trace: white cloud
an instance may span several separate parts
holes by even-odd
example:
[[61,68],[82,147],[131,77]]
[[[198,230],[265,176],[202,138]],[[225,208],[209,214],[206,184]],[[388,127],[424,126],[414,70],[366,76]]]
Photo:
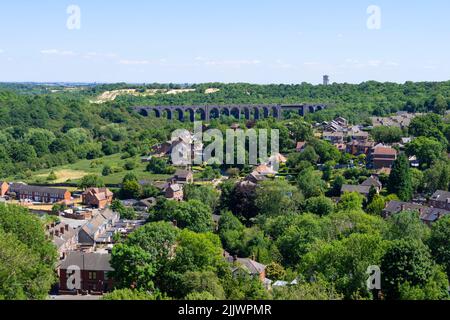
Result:
[[4,50],[2,49],[0,49],[0,54],[4,53]]
[[400,66],[400,64],[396,62],[392,61],[387,61],[385,65],[391,67],[396,67]]
[[293,65],[289,63],[287,63],[280,59],[279,59],[275,61],[275,67],[285,69],[295,69],[297,68]]
[[119,63],[125,65],[145,65],[150,64],[150,61],[146,60],[132,60],[122,59],[124,60],[120,60]]
[[76,54],[75,52],[68,50],[49,49],[43,49],[45,50],[40,50],[41,54],[47,55],[51,55],[68,56],[75,56]]
[[368,66],[373,67],[377,67],[381,66],[383,62],[380,60],[369,60],[368,62]]
[[257,65],[262,63],[262,61],[258,60],[254,59],[256,60],[208,60],[203,63],[208,66],[224,66],[235,67],[239,67],[247,65]]
[[338,68],[349,69],[373,68],[384,68],[388,67],[390,68],[399,66],[399,63],[392,61],[385,61],[377,59],[373,59],[366,61],[361,61],[357,59],[352,59],[350,58],[345,60],[342,64],[338,65]]

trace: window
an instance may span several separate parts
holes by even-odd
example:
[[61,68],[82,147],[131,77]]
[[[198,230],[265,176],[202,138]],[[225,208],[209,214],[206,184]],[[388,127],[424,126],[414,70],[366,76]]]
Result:
[[96,272],[89,272],[88,274],[89,280],[96,280],[96,276],[97,276]]

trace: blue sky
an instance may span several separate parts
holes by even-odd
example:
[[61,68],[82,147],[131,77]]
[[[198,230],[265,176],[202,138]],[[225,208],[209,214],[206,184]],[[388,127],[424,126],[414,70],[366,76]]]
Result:
[[[330,74],[331,81],[357,83],[368,80],[403,82],[408,80],[417,81],[441,81],[450,79],[450,2],[446,0],[411,1],[401,0],[340,0],[305,1],[297,0],[233,0],[221,1],[179,0],[164,1],[140,0],[46,0],[17,0],[0,2],[0,81],[21,81],[130,82],[134,83],[165,82],[186,83],[213,82],[292,83],[308,82],[320,84],[323,74]],[[377,5],[381,10],[381,28],[373,31],[367,27],[368,14],[366,9],[371,5]],[[69,30],[66,25],[69,15],[66,11],[69,5],[76,5],[81,9],[80,30]]]

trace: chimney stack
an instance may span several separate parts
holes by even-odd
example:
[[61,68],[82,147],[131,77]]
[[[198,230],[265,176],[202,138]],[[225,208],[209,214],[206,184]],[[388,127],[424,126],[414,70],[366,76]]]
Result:
[[65,229],[62,225],[60,228],[60,233],[61,235],[64,234]]
[[65,224],[65,231],[69,231],[69,225],[67,224]]
[[55,230],[55,236],[59,237],[59,230]]

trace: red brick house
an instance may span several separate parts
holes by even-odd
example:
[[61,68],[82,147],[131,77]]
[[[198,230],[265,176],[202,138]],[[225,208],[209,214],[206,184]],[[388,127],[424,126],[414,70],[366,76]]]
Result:
[[83,204],[102,209],[111,204],[113,200],[113,193],[107,188],[89,188],[82,194],[82,198]]
[[0,181],[0,196],[3,197],[5,196],[9,189],[9,184],[3,181]]
[[[111,255],[106,253],[90,252],[80,252],[76,251],[67,253],[66,259],[61,264],[59,274],[59,290],[60,294],[70,294],[87,293],[99,295],[108,292],[112,290],[114,285],[113,281],[108,275],[109,272],[113,270],[110,264]],[[79,281],[71,280],[78,276],[79,276]]]
[[384,147],[379,146],[381,147],[375,147],[372,153],[372,161],[374,169],[388,168],[392,167],[393,164],[397,158],[397,152],[395,149],[388,147]]
[[47,203],[55,203],[63,201],[67,202],[71,201],[71,193],[67,189],[63,189],[46,187],[27,185],[25,184],[14,183],[9,186],[9,193],[15,193],[17,200],[28,200],[36,202]]

